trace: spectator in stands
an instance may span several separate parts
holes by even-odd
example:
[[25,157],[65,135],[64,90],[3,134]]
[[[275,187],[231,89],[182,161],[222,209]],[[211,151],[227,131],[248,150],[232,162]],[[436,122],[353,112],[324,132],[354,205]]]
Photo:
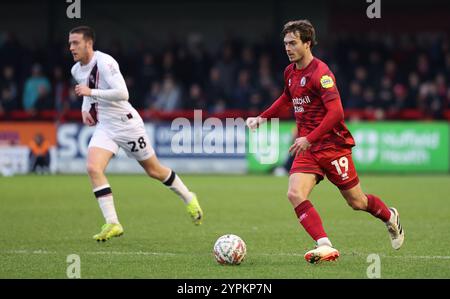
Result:
[[75,89],[73,88],[69,88],[68,103],[67,105],[69,110],[81,111],[81,108],[83,100],[75,94]]
[[12,66],[5,66],[3,70],[2,75],[0,82],[0,114],[9,112],[18,108],[17,101],[18,97],[17,93],[18,89],[17,88],[17,84],[14,77],[14,70]]
[[227,108],[228,104],[228,99],[226,95],[225,88],[221,79],[220,72],[218,68],[212,67],[209,73],[209,78],[208,82],[206,86],[206,96],[208,100],[208,107],[213,111],[221,111]]
[[153,109],[153,107],[155,103],[157,100],[158,94],[160,93],[161,87],[161,83],[158,81],[153,81],[155,82],[151,82],[148,86],[148,89],[145,94],[145,107],[148,108]]
[[418,57],[417,62],[417,70],[421,81],[428,81],[430,78],[431,80],[431,72],[430,67],[429,60],[426,54],[422,54]]
[[384,76],[389,78],[392,82],[398,82],[400,79],[397,70],[397,66],[395,62],[392,59],[385,61]]
[[177,73],[174,55],[172,51],[168,50],[163,53],[162,60],[162,66],[161,64],[162,69],[161,71],[163,76],[165,76],[168,74],[170,74],[170,76],[175,76]]
[[237,82],[236,86],[232,94],[232,101],[233,99],[232,107],[239,109],[246,109],[249,105],[249,100],[250,96],[254,90],[254,88],[251,83],[250,79],[250,74],[249,70],[244,69],[239,71]]
[[426,82],[421,84],[419,92],[418,105],[419,109],[421,109],[425,115],[427,119],[438,119],[442,118],[443,114],[442,113],[442,109],[444,104],[441,98],[439,97],[436,84],[433,82]]
[[[368,86],[370,82],[368,80],[368,73],[366,68],[360,65],[361,66],[356,67],[356,68],[354,72],[354,79],[356,83],[358,83],[361,88],[364,88]],[[378,77],[377,79],[379,79]],[[350,87],[351,89],[351,86]]]
[[265,107],[263,99],[263,97],[260,92],[256,91],[258,90],[252,90],[254,91],[250,94],[249,103],[247,109],[249,115],[258,115]]
[[[446,78],[449,80],[450,80],[450,52],[448,52],[445,56],[445,65],[443,70]],[[447,50],[450,51],[450,49]]]
[[32,68],[32,73],[31,77],[26,80],[24,89],[23,98],[23,107],[25,111],[34,111],[40,108],[45,108],[49,101],[49,97],[51,89],[50,83],[48,79],[44,76],[42,72],[42,68],[39,64],[35,64]]
[[55,106],[56,111],[60,114],[64,113],[71,108],[69,101],[70,101],[69,96],[69,83],[65,80],[62,68],[60,66],[56,66],[53,70],[53,95]]
[[394,104],[394,97],[392,89],[393,84],[391,79],[387,76],[384,76],[381,80],[381,84],[380,89],[378,93],[378,103],[377,108],[380,108],[385,111]]
[[394,85],[393,90],[394,99],[393,104],[388,107],[388,110],[392,113],[397,113],[404,109],[412,108],[408,105],[410,104],[408,100],[408,93],[406,88],[403,84],[399,83],[398,83]]
[[256,61],[254,52],[251,46],[245,46],[242,50],[239,65],[239,69],[245,69],[249,70],[252,76],[254,75],[258,67]]
[[231,44],[228,43],[223,47],[222,52],[222,56],[215,66],[218,69],[223,87],[226,95],[228,98],[233,92],[233,87],[234,87],[237,69],[237,64],[233,56],[233,50]]
[[[185,44],[172,39],[160,48],[147,49],[142,41],[138,47],[122,48],[120,41],[113,41],[108,50],[121,64],[122,71],[129,82],[130,99],[138,106],[166,109],[189,107],[203,107],[212,113],[234,108],[257,109],[261,100],[265,108],[282,93],[283,77],[274,71],[283,69],[285,60],[272,52],[274,45],[267,43],[251,44],[227,37],[218,56],[204,44],[201,34],[192,33],[187,35]],[[316,54],[320,58],[328,58],[330,67],[338,75],[341,95],[345,108],[366,109],[373,111],[396,111],[407,108],[426,110],[429,116],[435,115],[425,104],[437,103],[444,109],[450,108],[450,45],[448,33],[440,34],[402,34],[366,34],[362,35],[342,34],[322,39]],[[66,111],[66,106],[79,111],[81,101],[70,90],[66,93],[66,86],[72,85],[66,77],[70,70],[67,46],[64,51],[52,50],[53,45],[44,45],[45,48],[26,48],[11,34],[6,34],[4,41],[0,46],[0,110],[9,111],[22,108],[31,111],[56,107],[56,111]],[[46,61],[45,69],[52,70],[51,87],[39,66],[33,66],[33,75],[24,82],[31,61]],[[248,71],[251,91],[238,85],[242,70]],[[167,92],[165,74],[171,74],[175,83]],[[239,101],[234,100],[235,91],[239,91]],[[202,100],[195,99],[200,88]],[[5,66],[12,66],[12,76],[10,68],[6,71]],[[180,96],[183,89],[186,96]],[[276,48],[280,46],[277,40]]]
[[408,76],[408,101],[410,104],[409,106],[414,108],[417,107],[418,103],[418,98],[420,83],[420,79],[417,73],[415,72],[411,72]]
[[154,103],[152,108],[158,110],[168,112],[173,111],[181,107],[181,89],[178,84],[177,85],[174,78],[172,74],[167,74],[164,79],[160,90],[156,96],[156,102]]
[[438,96],[440,97],[442,102],[446,102],[447,91],[447,87],[446,80],[443,73],[439,73],[436,75],[435,82]]
[[38,99],[37,99],[35,107],[37,111],[48,110],[54,109],[54,99],[52,98],[51,89],[50,90],[46,87],[43,85],[39,85],[38,90]]
[[274,76],[271,70],[270,65],[266,64],[261,64],[259,68],[258,75],[257,84],[257,88],[262,90],[263,92],[268,93],[272,87],[274,87],[276,84],[274,77]]
[[270,88],[270,89],[265,99],[264,98],[263,109],[264,109],[269,106],[273,103],[273,99],[277,99],[281,94],[283,91],[283,89],[281,85],[277,85]]
[[369,82],[375,82],[381,78],[383,73],[383,68],[381,55],[379,51],[374,50],[370,52],[369,57],[369,61],[367,66],[367,70],[368,78]]
[[45,173],[49,173],[50,161],[50,145],[48,141],[44,137],[41,133],[35,135],[34,140],[31,140],[29,145],[30,151],[30,172],[41,174]]
[[376,96],[374,89],[370,87],[369,87],[364,90],[362,98],[363,99],[363,103],[358,107],[362,109],[373,110],[377,109]]
[[207,50],[204,43],[202,34],[197,33],[192,33],[187,35],[187,54],[190,60],[190,69],[186,70],[188,72],[192,82],[196,82],[204,86],[206,85],[208,79],[208,75],[204,75],[209,73],[211,61],[210,53]]
[[206,110],[208,109],[207,105],[207,101],[205,97],[202,89],[200,85],[196,83],[195,83],[191,85],[189,89],[189,93],[183,106],[184,109],[199,109]]
[[350,92],[348,98],[344,100],[345,105],[344,105],[346,109],[355,109],[360,108],[364,106],[364,103],[362,97],[362,90],[363,92],[361,85],[358,81],[355,80],[350,83]]
[[154,81],[158,80],[159,73],[160,71],[156,65],[154,55],[149,52],[145,52],[141,60],[139,60],[139,64],[137,67],[136,86],[139,90],[141,95],[145,97],[147,90],[148,86],[150,86]]

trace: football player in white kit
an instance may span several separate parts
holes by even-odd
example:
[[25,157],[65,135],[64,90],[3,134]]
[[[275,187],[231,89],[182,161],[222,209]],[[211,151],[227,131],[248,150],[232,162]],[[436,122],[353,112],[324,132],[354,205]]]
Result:
[[76,96],[83,96],[82,113],[82,120],[85,125],[97,126],[88,146],[87,163],[87,170],[92,186],[94,195],[97,199],[106,222],[102,227],[101,232],[92,237],[98,241],[104,241],[123,234],[123,228],[118,219],[114,204],[112,191],[104,172],[111,158],[122,148],[128,156],[137,160],[149,176],[160,181],[177,194],[185,202],[187,211],[195,224],[198,225],[202,223],[203,213],[195,194],[188,189],[174,171],[161,164],[158,160],[145,130],[143,120],[137,112],[128,101],[129,96],[126,84],[115,59],[109,55],[93,49],[95,34],[91,27],[81,26],[71,30],[69,34],[69,42],[70,50],[76,63],[71,70],[72,75],[77,82],[75,89]]

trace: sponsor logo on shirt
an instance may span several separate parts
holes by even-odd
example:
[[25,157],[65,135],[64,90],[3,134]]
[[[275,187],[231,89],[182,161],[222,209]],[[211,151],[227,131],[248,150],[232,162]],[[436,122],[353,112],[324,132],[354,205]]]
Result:
[[292,101],[293,102],[294,110],[296,113],[299,112],[304,112],[304,109],[303,105],[311,103],[311,98],[310,100],[309,96],[304,96],[297,98],[293,98]]
[[334,86],[334,84],[333,80],[330,76],[326,75],[323,75],[320,80],[321,86],[324,88],[330,88]]

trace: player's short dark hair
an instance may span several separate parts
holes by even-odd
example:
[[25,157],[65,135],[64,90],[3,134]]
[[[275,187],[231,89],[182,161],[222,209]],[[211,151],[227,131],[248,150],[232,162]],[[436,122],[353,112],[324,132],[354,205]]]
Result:
[[70,32],[70,34],[76,33],[80,33],[83,34],[83,38],[86,40],[92,40],[93,43],[95,43],[95,33],[93,29],[91,27],[87,26],[80,26],[73,28]]
[[282,32],[282,38],[284,38],[286,34],[293,32],[296,36],[298,34],[303,43],[310,41],[311,43],[311,48],[317,44],[315,30],[313,26],[309,20],[305,19],[303,20],[296,20],[290,21],[285,24],[283,29]]

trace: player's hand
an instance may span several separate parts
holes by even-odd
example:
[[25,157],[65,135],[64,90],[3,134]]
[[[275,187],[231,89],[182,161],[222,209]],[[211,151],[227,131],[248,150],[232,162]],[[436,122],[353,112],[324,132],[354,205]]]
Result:
[[88,86],[84,85],[81,85],[79,84],[75,86],[75,94],[78,96],[91,96],[91,90]]
[[84,124],[88,126],[94,126],[96,124],[93,118],[89,112],[83,111],[82,112],[82,119]]
[[263,121],[263,119],[262,118],[258,116],[259,117],[251,117],[247,118],[246,123],[250,130],[255,131]]
[[289,149],[289,153],[294,156],[296,156],[302,153],[308,149],[309,149],[311,145],[307,139],[306,137],[299,137],[298,139],[297,137],[294,143]]

